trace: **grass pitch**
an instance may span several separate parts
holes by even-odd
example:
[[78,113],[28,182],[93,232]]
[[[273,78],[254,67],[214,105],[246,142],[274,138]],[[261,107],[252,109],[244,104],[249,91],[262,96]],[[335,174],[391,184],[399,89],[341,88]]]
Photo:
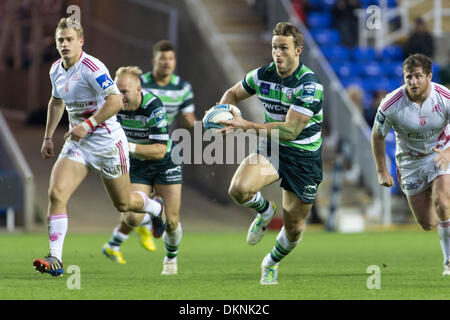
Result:
[[[261,286],[259,282],[261,261],[264,255],[272,249],[276,236],[275,232],[268,232],[261,243],[253,247],[245,244],[246,233],[185,233],[179,252],[179,274],[175,276],[160,276],[164,254],[163,240],[157,240],[158,251],[149,253],[139,245],[138,236],[134,233],[122,247],[123,254],[128,263],[124,265],[115,264],[104,257],[101,252],[102,245],[109,239],[110,234],[68,234],[65,241],[64,256],[64,277],[57,278],[35,272],[32,266],[33,259],[44,256],[48,251],[47,234],[0,234],[0,299],[141,299],[164,300],[269,300],[332,299],[450,299],[450,277],[442,277],[442,255],[437,232],[416,232],[412,231],[347,234],[312,232],[307,230],[299,246],[281,262],[279,270],[279,286]],[[381,289],[367,289],[367,280],[372,274],[367,272],[367,268],[372,265],[380,266]],[[68,290],[67,283],[71,274],[66,272],[71,264],[80,267],[80,279],[81,289]]]

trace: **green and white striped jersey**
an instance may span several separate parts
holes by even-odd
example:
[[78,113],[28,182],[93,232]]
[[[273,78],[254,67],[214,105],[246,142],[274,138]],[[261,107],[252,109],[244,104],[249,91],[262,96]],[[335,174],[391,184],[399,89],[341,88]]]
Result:
[[[125,132],[128,141],[137,144],[146,144],[159,143],[167,145],[167,152],[170,152],[172,144],[168,132],[168,127],[166,111],[160,99],[152,93],[142,88],[142,102],[140,107],[134,111],[129,111],[121,110],[117,115],[118,122],[120,123]],[[143,160],[143,158],[136,155],[129,154],[132,157]]]
[[295,140],[289,141],[280,141],[280,145],[312,152],[318,150],[322,143],[321,130],[323,119],[323,86],[312,70],[300,63],[298,67],[293,74],[286,78],[282,78],[277,74],[275,62],[251,71],[246,75],[242,81],[243,88],[250,94],[256,94],[264,106],[265,110],[265,122],[284,122],[289,108],[306,115],[311,116],[311,118],[305,127]]
[[183,80],[177,75],[173,74],[169,83],[165,86],[159,86],[154,80],[151,72],[141,75],[141,81],[142,87],[150,90],[162,100],[167,112],[167,121],[170,126],[179,112],[189,113],[194,111],[195,109],[193,101],[194,96],[192,88],[188,82]]

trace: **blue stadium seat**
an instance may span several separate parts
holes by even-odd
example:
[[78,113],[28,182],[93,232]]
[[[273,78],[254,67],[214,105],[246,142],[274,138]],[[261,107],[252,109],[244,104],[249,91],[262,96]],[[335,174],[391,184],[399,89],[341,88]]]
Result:
[[316,11],[329,12],[336,2],[338,0],[310,0],[308,1],[309,3],[312,11]]
[[382,76],[372,80],[372,89],[375,90],[385,90],[388,92],[392,91],[390,90],[389,90],[391,83],[390,79],[388,77],[384,77]]
[[345,63],[332,63],[331,66],[336,74],[339,78],[345,78],[358,77],[361,73],[361,71],[358,66],[353,63],[347,62],[343,62]]
[[404,84],[403,79],[401,78],[390,78],[389,81],[389,86],[387,91],[390,92],[398,88]]
[[360,0],[360,3],[362,8],[366,8],[371,5],[379,5],[378,0]]
[[322,5],[328,7],[329,10],[332,6],[333,7],[337,0],[321,0]]
[[308,14],[308,25],[311,29],[322,28],[330,28],[332,24],[333,20],[332,14],[328,13],[324,13],[315,12]]
[[[360,0],[360,3],[362,8],[366,8],[371,5],[375,5],[379,6],[381,5],[381,1],[379,0]],[[388,8],[393,8],[398,6],[397,0],[387,0],[387,4]]]
[[362,71],[362,75],[366,77],[379,77],[382,75],[380,66],[377,62],[373,61],[371,62],[369,62],[360,64],[360,67]]
[[385,70],[387,76],[404,79],[403,78],[403,62],[401,61],[390,61],[392,62],[384,63],[382,69]]
[[312,11],[327,11],[326,8],[323,7],[322,2],[321,0],[311,0],[307,1],[309,2]]
[[362,48],[356,47],[358,48],[354,48],[352,53],[353,55],[353,59],[357,62],[363,63],[370,62],[374,61],[376,58],[376,53],[374,48]]
[[350,77],[343,77],[340,79],[343,86],[344,87],[346,88],[352,85],[357,85],[363,88],[363,81],[361,78],[352,76],[348,76]]
[[381,54],[381,58],[383,62],[387,62],[394,61],[402,60],[404,57],[404,53],[403,49],[399,46],[398,46],[392,45],[394,46],[388,46],[383,49]]
[[432,68],[432,75],[433,73],[432,80],[434,82],[439,82],[440,80],[439,76],[440,66],[438,63],[434,62],[433,61]]
[[390,8],[394,8],[398,6],[397,0],[388,0],[388,7]]
[[339,63],[343,63],[349,60],[350,58],[350,51],[347,47],[343,46],[336,45],[332,46],[325,46],[325,45],[320,47],[324,55],[330,63],[334,64]]
[[338,44],[340,41],[340,34],[337,30],[331,29],[326,29],[322,30],[312,31],[311,33],[316,42],[320,45],[331,45]]

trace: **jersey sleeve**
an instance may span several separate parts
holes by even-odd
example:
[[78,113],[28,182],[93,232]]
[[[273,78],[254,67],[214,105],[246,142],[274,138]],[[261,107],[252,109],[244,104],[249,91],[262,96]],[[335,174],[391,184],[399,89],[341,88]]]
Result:
[[252,95],[256,94],[257,90],[257,86],[255,81],[255,77],[259,69],[256,69],[251,71],[242,79],[241,84],[244,90],[250,94]]
[[194,96],[192,88],[190,84],[186,83],[184,87],[184,92],[183,101],[181,105],[180,106],[180,111],[184,113],[190,113],[195,111],[195,108],[193,100]]
[[52,96],[57,99],[61,99],[61,98],[57,91],[56,86],[54,79],[54,73],[53,66],[50,70],[49,74],[51,82],[52,88]]
[[392,123],[390,118],[389,113],[385,112],[381,108],[385,101],[384,98],[381,102],[376,114],[373,126],[373,130],[379,135],[386,137],[386,136],[389,132],[392,126]]
[[310,79],[310,81],[303,82],[295,91],[297,92],[291,93],[295,97],[293,102],[290,106],[290,108],[298,112],[311,117],[318,112],[319,112],[322,107],[323,95],[323,85],[314,79]]
[[96,92],[98,94],[104,98],[112,94],[121,94],[118,88],[112,79],[107,68],[102,63],[98,63],[95,71],[90,70],[86,72],[90,73],[88,75],[89,82]]
[[150,143],[154,143],[167,144],[169,139],[168,128],[167,115],[166,110],[161,100],[155,96],[155,98],[151,101],[150,106],[150,111],[149,109],[150,114],[149,121],[150,126],[149,129],[149,137]]

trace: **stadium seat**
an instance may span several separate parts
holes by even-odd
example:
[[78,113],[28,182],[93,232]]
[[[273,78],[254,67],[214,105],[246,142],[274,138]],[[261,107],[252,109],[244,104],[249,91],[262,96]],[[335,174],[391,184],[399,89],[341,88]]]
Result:
[[388,89],[385,89],[389,92],[388,93],[398,88],[404,84],[403,79],[401,78],[389,78],[389,84]]
[[432,75],[433,73],[432,80],[434,82],[439,82],[440,80],[439,76],[440,66],[438,63],[433,61],[432,68]]
[[370,6],[371,5],[379,5],[378,0],[360,0],[360,3],[362,8],[366,8]]
[[369,62],[360,64],[360,67],[362,71],[362,75],[366,77],[379,77],[383,74],[381,74],[381,69],[378,63],[373,61],[371,62]]
[[[316,12],[329,11],[327,10],[322,5],[322,1],[320,0],[308,0],[309,4],[312,11]],[[308,17],[309,19],[309,15],[308,13]]]
[[352,85],[357,85],[363,88],[363,81],[362,79],[358,77],[351,76],[349,77],[342,77],[341,80],[343,87],[347,88],[348,87]]
[[331,64],[339,63],[343,63],[349,60],[350,56],[350,52],[348,48],[344,46],[334,45],[336,46],[321,46],[321,49],[324,55]]
[[[381,5],[381,1],[379,0],[360,0],[360,3],[362,8],[366,8],[370,6],[371,5],[375,5],[379,6]],[[387,0],[387,7],[389,8],[393,8],[398,6],[397,1],[398,0]]]
[[391,61],[393,62],[385,63],[384,62],[382,69],[386,71],[386,75],[390,76],[391,77],[399,78],[403,79],[403,62],[401,61]]
[[388,62],[402,60],[404,57],[404,53],[403,49],[399,46],[393,46],[395,45],[391,46],[388,46],[383,49],[381,55],[381,60],[384,62]]
[[320,45],[334,45],[339,43],[341,38],[340,34],[337,30],[331,29],[324,29],[322,30],[312,31],[311,33],[316,42]]
[[376,53],[374,48],[362,48],[356,47],[358,48],[354,48],[352,54],[355,61],[360,63],[373,62],[376,58]]
[[330,28],[332,24],[333,20],[332,14],[328,13],[323,13],[315,12],[308,14],[308,24],[309,28],[313,29],[324,28]]
[[388,92],[392,91],[390,90],[389,90],[391,83],[390,79],[388,77],[384,77],[382,76],[372,80],[372,89],[375,90],[385,90]]
[[338,77],[357,77],[361,75],[361,71],[360,66],[349,62],[345,62],[343,63],[335,63],[331,64],[332,67]]
[[310,0],[308,1],[311,7],[312,12],[313,11],[330,12],[331,8],[332,8],[336,1],[337,0]]

